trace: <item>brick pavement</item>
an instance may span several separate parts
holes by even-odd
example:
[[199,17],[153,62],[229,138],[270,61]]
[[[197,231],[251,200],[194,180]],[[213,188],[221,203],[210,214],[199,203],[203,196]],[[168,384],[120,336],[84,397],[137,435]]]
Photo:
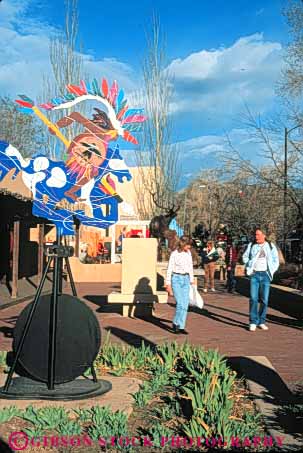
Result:
[[[299,381],[303,381],[303,333],[297,320],[270,308],[268,312],[268,321],[269,331],[265,332],[260,330],[253,332],[247,331],[248,314],[248,299],[238,294],[230,295],[221,288],[216,293],[203,295],[205,302],[205,309],[201,312],[189,312],[188,317],[187,328],[189,336],[174,335],[171,331],[171,322],[174,312],[174,303],[172,298],[168,304],[156,304],[155,318],[147,319],[134,319],[124,318],[119,314],[116,307],[112,305],[106,306],[104,296],[113,290],[118,291],[118,284],[77,284],[78,295],[84,298],[96,315],[101,325],[103,338],[110,329],[112,340],[138,345],[142,339],[153,344],[176,340],[180,342],[187,341],[202,346],[206,349],[212,348],[229,357],[244,356],[266,356],[285,382],[289,384]],[[0,310],[0,350],[11,350],[12,330],[18,315],[27,303],[21,303],[12,307]]]

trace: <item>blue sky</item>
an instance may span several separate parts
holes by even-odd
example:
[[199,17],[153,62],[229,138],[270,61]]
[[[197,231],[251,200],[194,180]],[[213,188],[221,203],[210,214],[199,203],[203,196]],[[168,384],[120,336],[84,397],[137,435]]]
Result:
[[[290,37],[281,11],[286,0],[189,0],[185,1],[175,0],[136,0],[109,2],[90,0],[79,0],[79,32],[85,60],[85,70],[90,76],[114,78],[131,95],[142,82],[140,70],[145,48],[145,33],[150,27],[153,12],[158,14],[166,40],[167,65],[174,78],[174,98],[171,106],[174,125],[173,141],[179,143],[182,148],[183,170],[182,184],[186,184],[203,168],[216,164],[216,152],[225,148],[224,137],[226,132],[232,136],[236,146],[248,155],[255,153],[239,123],[245,104],[258,114],[269,115],[279,108],[275,95],[275,85],[281,71],[283,51]],[[64,0],[3,0],[0,4],[0,31],[2,46],[0,57],[0,94],[15,96],[21,92],[33,97],[40,95],[43,75],[50,72],[48,53],[49,37],[64,25]]]

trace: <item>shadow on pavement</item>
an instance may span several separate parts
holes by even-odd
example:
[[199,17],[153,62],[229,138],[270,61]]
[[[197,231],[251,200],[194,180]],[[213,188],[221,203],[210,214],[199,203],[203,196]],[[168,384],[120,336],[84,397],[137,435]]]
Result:
[[165,323],[170,322],[168,323],[172,323],[172,320],[170,320],[154,317],[156,316],[152,316],[150,317],[142,318],[143,321],[150,323],[170,333],[174,333],[172,328],[167,326]]
[[146,346],[150,346],[153,350],[156,346],[156,344],[145,338],[141,336],[123,329],[112,326],[107,326],[105,329],[106,331],[111,333],[114,336],[120,339],[128,344],[137,348],[141,346],[141,345],[143,341]]
[[[264,408],[265,422],[268,427],[292,436],[296,439],[302,439],[303,428],[302,417],[302,407],[300,417],[296,413],[295,409],[291,410],[296,405],[300,404],[300,400],[297,395],[294,395],[289,389],[276,371],[267,366],[260,363],[248,357],[231,357],[227,359],[228,366],[237,371],[238,375],[258,385],[252,389],[252,399],[261,401],[265,404]],[[301,393],[301,405],[303,402],[303,396]]]
[[209,318],[215,321],[228,325],[241,328],[247,330],[248,326],[247,324],[229,317],[224,316],[220,314],[214,313],[210,311],[206,308],[200,309],[194,307],[190,307],[189,312],[193,312],[205,317]]
[[[292,328],[299,330],[302,330],[303,324],[302,320],[298,320],[293,318],[282,317],[270,314],[267,314],[267,321],[270,323],[284,326]],[[217,310],[225,311],[231,313],[233,313],[240,316],[248,318],[248,312],[245,314],[238,311],[233,310],[225,308],[221,306],[216,306],[209,304],[206,306],[211,307]]]
[[116,313],[122,315],[122,304],[109,304],[107,301],[107,295],[84,295],[82,298],[89,302],[93,303],[94,304],[98,307],[96,310],[97,313]]

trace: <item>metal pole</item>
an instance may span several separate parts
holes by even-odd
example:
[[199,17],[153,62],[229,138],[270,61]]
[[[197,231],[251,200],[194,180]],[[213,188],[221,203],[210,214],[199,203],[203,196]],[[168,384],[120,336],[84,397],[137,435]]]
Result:
[[212,200],[209,199],[209,225],[210,239],[212,239]]
[[212,192],[209,187],[208,185],[207,188],[208,195],[209,209],[209,225],[210,239],[212,239]]
[[[55,254],[54,258],[53,281],[51,298],[50,309],[49,336],[48,366],[48,380],[47,385],[49,390],[54,390],[55,377],[56,355],[57,326],[58,304],[58,299],[60,288],[60,278],[62,278],[61,269],[60,267],[62,262],[63,258],[59,258],[57,254]],[[57,245],[60,246],[61,244],[61,232],[57,227]]]
[[183,215],[183,228],[185,234],[185,227],[186,211],[187,195],[187,191],[185,190],[184,204]]
[[11,297],[13,298],[17,298],[18,294],[18,289],[19,269],[19,265],[20,245],[19,246],[20,239],[20,221],[19,220],[15,221],[14,220],[13,229],[13,250],[12,271],[12,292]]
[[287,218],[287,190],[288,168],[288,130],[285,126],[284,145],[284,181],[283,202],[283,250],[285,260],[286,258],[286,242],[287,234],[286,230]]

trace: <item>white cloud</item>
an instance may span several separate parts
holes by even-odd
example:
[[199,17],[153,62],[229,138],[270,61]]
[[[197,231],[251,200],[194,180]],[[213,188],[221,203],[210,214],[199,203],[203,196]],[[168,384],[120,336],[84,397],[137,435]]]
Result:
[[182,150],[182,154],[186,160],[187,159],[193,157],[201,159],[206,156],[216,158],[218,154],[223,151],[229,152],[230,150],[228,143],[229,140],[237,150],[239,150],[240,154],[248,158],[251,152],[254,151],[251,157],[256,158],[258,154],[262,152],[262,148],[259,142],[251,136],[249,130],[242,128],[233,128],[228,133],[228,140],[226,135],[204,135],[187,140],[178,142],[174,144]]
[[[30,6],[39,6],[38,0],[7,0],[0,3],[0,31],[1,41],[0,64],[0,95],[9,95],[14,97],[18,94],[25,94],[34,98],[41,95],[43,87],[43,76],[52,74],[49,58],[49,46],[50,38],[59,32],[51,25],[30,17]],[[97,60],[90,53],[83,54],[84,62],[84,73],[90,77],[107,78],[110,82],[116,79],[121,87],[127,92],[135,89],[136,74],[130,66],[113,58],[109,58]],[[70,83],[79,83],[77,79]]]
[[[226,135],[204,135],[176,143],[176,144],[182,152],[180,156],[180,167],[182,171],[180,188],[188,184],[188,179],[194,179],[203,170],[220,166],[220,154],[224,152],[224,154],[234,153],[234,149],[245,159],[250,160],[255,164],[268,164],[272,162],[267,152],[267,158],[265,157],[264,148],[258,140],[250,135],[249,130],[242,128],[233,128],[228,133],[228,141]],[[272,147],[282,154],[282,147],[283,143],[279,141],[277,136],[270,136]],[[229,146],[229,140],[232,145],[233,149]]]
[[187,159],[189,156],[192,157],[194,156],[203,158],[202,157],[209,154],[213,154],[224,149],[223,143],[223,139],[221,136],[211,135],[202,136],[183,141],[177,143],[179,149],[182,149],[182,155]]
[[261,112],[267,109],[268,103],[272,101],[274,96],[275,82],[279,74],[282,63],[282,47],[280,43],[265,41],[262,33],[252,35],[238,39],[231,47],[208,51],[204,50],[192,54],[183,59],[174,60],[167,69],[173,76],[175,88],[175,98],[171,108],[173,112],[201,112],[210,114],[219,111],[219,115],[236,113],[243,109],[243,103],[247,103],[252,107],[258,108]]
[[0,23],[3,25],[7,25],[5,26],[10,27],[15,20],[19,17],[19,21],[22,15],[26,10],[31,0],[9,0],[1,3],[0,8]]

